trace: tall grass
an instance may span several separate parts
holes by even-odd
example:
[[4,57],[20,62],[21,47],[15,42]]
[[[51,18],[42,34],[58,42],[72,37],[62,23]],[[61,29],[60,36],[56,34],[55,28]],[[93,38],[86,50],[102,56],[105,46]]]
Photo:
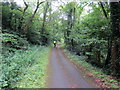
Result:
[[2,79],[1,82],[3,83],[0,83],[0,87],[12,87],[14,83],[15,83],[22,79],[21,75],[26,68],[30,68],[36,61],[39,56],[40,59],[39,55],[45,51],[43,50],[49,50],[45,48],[47,47],[39,46],[31,46],[33,47],[29,47],[28,50],[17,50],[17,51],[13,53],[7,52],[6,54],[8,55],[3,55],[2,60],[2,65],[1,63],[2,69],[2,73],[1,77],[2,75]]

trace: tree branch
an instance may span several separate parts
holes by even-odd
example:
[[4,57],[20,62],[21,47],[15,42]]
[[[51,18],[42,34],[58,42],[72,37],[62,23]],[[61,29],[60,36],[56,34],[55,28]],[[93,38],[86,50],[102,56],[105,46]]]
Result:
[[26,0],[23,0],[24,3],[26,7],[24,8],[23,15],[24,15],[28,7],[28,4],[24,1]]
[[102,2],[100,0],[99,5],[101,6],[103,13],[106,18],[107,20],[108,18],[108,16],[106,12]]
[[37,1],[37,5],[36,8],[32,16],[33,19],[40,5],[41,4],[45,2],[43,1],[44,2],[39,2],[39,0]]

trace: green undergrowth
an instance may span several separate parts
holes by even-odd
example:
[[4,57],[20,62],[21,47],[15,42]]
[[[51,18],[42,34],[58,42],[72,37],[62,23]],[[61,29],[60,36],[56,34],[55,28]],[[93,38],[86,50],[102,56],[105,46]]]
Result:
[[15,86],[18,88],[44,88],[45,87],[46,79],[47,75],[46,77],[47,73],[46,75],[47,72],[46,71],[48,63],[49,49],[49,48],[44,47],[41,49],[37,49],[37,53],[36,51],[37,56],[36,56],[34,64],[30,67],[28,67],[24,69],[22,74],[21,75],[22,79],[18,82],[17,83]]
[[40,88],[45,87],[46,68],[46,67],[48,63],[48,56],[50,48],[42,46],[29,46],[27,50],[16,50],[14,53],[10,52],[6,53],[8,54],[4,54],[8,56],[4,56],[3,54],[2,72],[2,84],[1,82],[0,87],[7,88],[5,87],[9,87],[26,88],[35,88],[39,87]]
[[76,55],[73,53],[67,50],[64,50],[65,54],[66,52],[69,59],[74,61],[79,64],[91,73],[92,73],[92,76],[94,76],[100,79],[104,84],[104,86],[108,87],[109,88],[120,88],[119,83],[119,82],[112,77],[112,76],[104,74],[102,69],[96,68],[98,67],[94,67],[89,63],[88,63],[84,60],[86,60],[86,57],[84,56],[80,56]]

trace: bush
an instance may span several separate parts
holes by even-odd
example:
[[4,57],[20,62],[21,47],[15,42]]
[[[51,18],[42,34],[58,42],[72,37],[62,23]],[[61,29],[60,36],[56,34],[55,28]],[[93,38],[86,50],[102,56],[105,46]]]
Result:
[[9,57],[7,57],[3,55],[2,60],[3,58],[2,63],[2,78],[1,82],[2,82],[0,85],[0,87],[10,87],[11,85],[11,83],[15,83],[16,82],[20,79],[22,78],[20,77],[19,76],[26,67],[31,67],[31,66],[35,61],[36,57],[40,56],[39,55],[38,51],[43,51],[44,47],[40,46],[41,47],[36,46],[32,47],[34,46],[30,47],[29,46],[28,50],[24,51],[25,50],[19,50],[14,53],[6,52],[8,56]]
[[14,51],[18,49],[28,49],[25,47],[29,45],[29,44],[27,40],[23,38],[20,37],[20,36],[13,34],[7,33],[3,33],[2,36],[3,50],[8,51]]

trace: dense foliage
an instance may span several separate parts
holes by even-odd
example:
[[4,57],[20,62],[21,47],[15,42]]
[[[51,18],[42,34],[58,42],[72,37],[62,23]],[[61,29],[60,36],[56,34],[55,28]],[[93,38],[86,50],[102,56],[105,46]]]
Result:
[[[35,21],[31,21],[31,19],[32,9],[29,8],[26,13],[22,12],[23,8],[19,7],[15,2],[2,2],[2,62],[0,65],[2,68],[1,72],[1,76],[0,81],[3,83],[0,83],[0,87],[6,88],[9,87],[20,87],[16,85],[16,81],[17,82],[23,79],[24,75],[25,75],[28,77],[30,76],[25,73],[25,70],[28,70],[29,73],[33,73],[35,71],[30,71],[30,68],[34,66],[32,65],[37,65],[38,62],[39,64],[39,68],[34,69],[36,70],[40,70],[38,69],[43,68],[39,73],[39,78],[41,77],[45,77],[46,74],[45,71],[47,64],[49,48],[47,48],[43,46],[35,46],[38,45],[42,45],[42,43],[40,39],[41,37],[41,32],[40,30],[42,25],[40,26],[38,25],[42,24],[42,20],[39,24],[40,17],[38,20],[38,15],[35,16],[34,19],[36,18],[36,20]],[[45,86],[45,78],[43,80],[43,78],[39,80],[43,81],[38,83],[40,86],[43,87]],[[28,27],[27,31],[24,32],[23,29],[26,27],[24,26]],[[27,78],[25,79],[24,79],[27,83]],[[28,25],[27,25],[29,22],[29,28]],[[46,41],[45,46],[47,43]],[[30,85],[30,83],[27,84]],[[33,83],[34,87],[36,84],[34,85]],[[41,2],[40,4],[42,4]],[[23,74],[24,72],[25,74]],[[36,79],[35,77],[34,79]],[[24,87],[23,85],[22,87]],[[45,55],[47,56],[44,56]]]
[[[81,56],[85,56],[87,57],[86,61],[90,63],[94,66],[96,66],[102,68],[103,68],[104,72],[108,74],[113,74],[111,75],[119,77],[120,64],[119,59],[119,36],[119,29],[120,19],[118,13],[120,10],[119,6],[119,2],[111,2],[108,6],[108,3],[100,2],[94,2],[88,3],[84,2],[80,3],[70,2],[63,7],[63,11],[62,12],[66,15],[67,19],[68,20],[63,19],[64,35],[66,47],[71,51],[76,53],[77,55]],[[86,11],[82,9],[87,5],[88,9],[90,9]]]
[[[42,66],[42,63],[46,61],[48,57],[46,57],[46,59],[44,60],[45,57],[43,54],[43,51],[47,50],[49,50],[44,47],[36,46],[32,47],[34,46],[32,46],[28,48],[29,49],[25,51],[23,50],[19,50],[14,52],[16,53],[8,53],[7,51],[5,55],[7,55],[7,56],[3,56],[4,59],[2,65],[2,82],[0,86],[1,87],[14,87],[14,84],[24,78],[23,77],[21,74],[23,74],[23,71],[28,69],[33,66],[33,64],[37,63],[38,59],[40,64],[41,62],[40,66],[38,67],[41,68],[43,67],[44,69],[44,66]],[[42,76],[43,76],[45,75],[41,73],[45,73],[41,70],[39,77]],[[43,58],[44,61],[42,61]],[[45,52],[46,53],[49,51]]]

